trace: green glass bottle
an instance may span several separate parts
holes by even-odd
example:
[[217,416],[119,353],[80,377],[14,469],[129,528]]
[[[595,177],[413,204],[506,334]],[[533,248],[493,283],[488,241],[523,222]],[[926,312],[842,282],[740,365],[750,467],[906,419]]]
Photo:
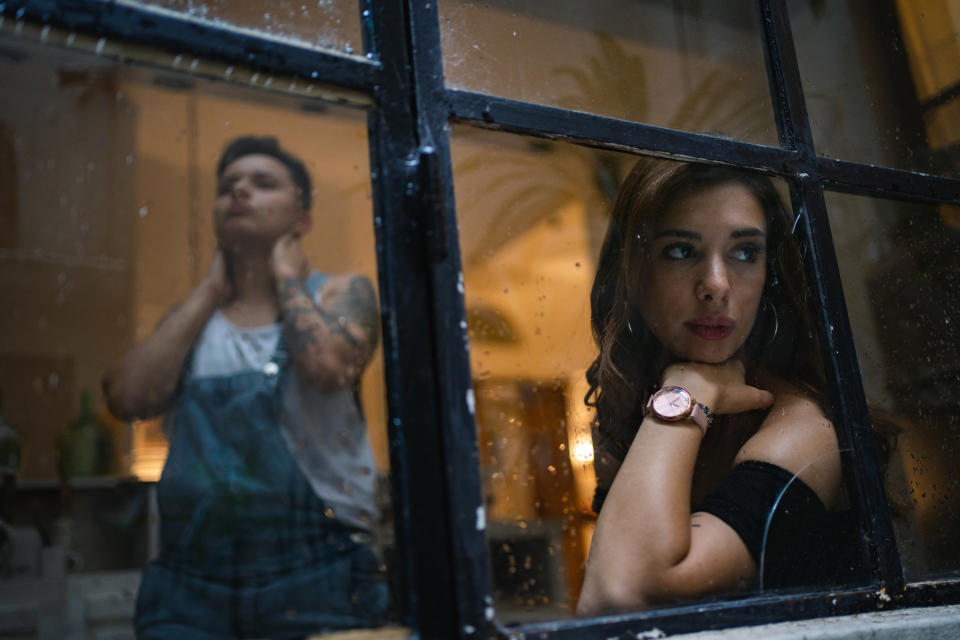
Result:
[[57,440],[60,457],[60,470],[63,477],[102,475],[110,474],[112,463],[112,444],[109,431],[97,418],[94,411],[92,394],[87,390],[83,390],[81,396],[81,412],[77,419],[70,424]]

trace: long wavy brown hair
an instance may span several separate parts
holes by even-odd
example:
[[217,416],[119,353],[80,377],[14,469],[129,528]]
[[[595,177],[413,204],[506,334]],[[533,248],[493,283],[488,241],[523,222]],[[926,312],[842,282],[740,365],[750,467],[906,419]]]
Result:
[[757,315],[742,352],[749,381],[762,372],[772,373],[813,393],[820,399],[823,383],[816,335],[812,328],[812,304],[805,278],[801,254],[792,233],[793,221],[769,177],[729,167],[644,158],[637,162],[619,191],[602,248],[591,294],[591,323],[599,353],[586,372],[589,389],[585,402],[596,409],[593,439],[599,455],[604,453],[621,462],[640,424],[648,395],[659,386],[660,376],[672,357],[650,331],[631,301],[635,296],[654,224],[676,200],[706,188],[730,183],[745,186],[762,206],[766,221],[766,278]]

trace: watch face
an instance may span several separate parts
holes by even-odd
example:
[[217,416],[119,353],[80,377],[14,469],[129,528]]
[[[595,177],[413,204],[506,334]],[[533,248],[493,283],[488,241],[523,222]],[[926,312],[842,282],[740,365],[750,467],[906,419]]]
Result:
[[688,416],[690,412],[692,403],[692,399],[688,392],[681,388],[677,387],[665,387],[656,393],[652,399],[652,407],[655,413],[662,418],[667,419],[680,419]]

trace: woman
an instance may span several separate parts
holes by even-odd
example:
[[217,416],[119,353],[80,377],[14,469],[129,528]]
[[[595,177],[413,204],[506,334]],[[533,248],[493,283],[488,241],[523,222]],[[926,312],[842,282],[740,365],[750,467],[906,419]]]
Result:
[[370,281],[358,274],[326,275],[311,271],[301,248],[301,236],[311,228],[311,182],[304,164],[269,137],[241,137],[228,144],[218,164],[214,220],[218,248],[208,276],[160,322],[153,334],[122,357],[103,379],[110,410],[126,420],[166,413],[164,428],[172,443],[157,490],[161,521],[161,555],[144,570],[135,617],[138,638],[299,638],[318,631],[377,625],[387,605],[386,584],[367,542],[376,519],[373,460],[356,394],[360,376],[376,348],[378,329],[376,300]]
[[764,587],[837,581],[851,552],[832,513],[843,500],[841,464],[835,431],[820,402],[821,377],[801,259],[791,236],[790,219],[768,178],[722,167],[643,159],[636,165],[620,191],[604,243],[592,294],[592,325],[601,352],[588,371],[588,403],[595,406],[598,486],[595,505],[599,514],[577,611],[582,615],[637,609],[760,585]]

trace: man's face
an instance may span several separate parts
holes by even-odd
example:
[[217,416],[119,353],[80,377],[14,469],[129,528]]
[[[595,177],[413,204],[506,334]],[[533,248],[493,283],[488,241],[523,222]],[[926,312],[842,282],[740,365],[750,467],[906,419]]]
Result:
[[226,167],[218,184],[214,210],[215,232],[222,247],[229,249],[257,246],[272,247],[276,240],[290,232],[305,232],[309,224],[308,214],[302,208],[297,187],[294,183],[286,166],[274,157],[262,154],[252,154],[238,158]]

